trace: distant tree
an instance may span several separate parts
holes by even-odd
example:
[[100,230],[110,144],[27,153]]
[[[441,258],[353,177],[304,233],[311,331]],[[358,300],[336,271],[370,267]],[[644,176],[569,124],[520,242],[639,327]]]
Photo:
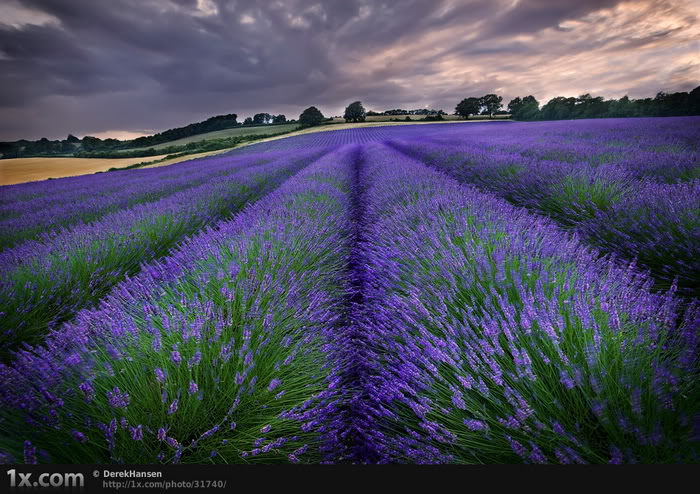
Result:
[[259,113],[254,115],[253,119],[253,123],[258,125],[263,124],[267,124],[271,122],[272,121],[272,117],[273,116],[268,113]]
[[280,115],[275,115],[273,118],[273,123],[278,124],[287,122],[286,116],[283,114],[278,114]]
[[607,113],[607,104],[602,97],[594,97],[587,93],[576,98],[575,106],[572,118],[599,118]]
[[366,112],[361,102],[359,101],[355,101],[348,106],[345,110],[343,118],[348,122],[365,122]]
[[456,106],[455,111],[455,115],[459,115],[466,119],[468,119],[471,114],[477,114],[481,108],[480,99],[473,97],[469,97],[464,99]]
[[618,118],[633,117],[635,112],[635,106],[633,102],[626,95],[618,100],[612,100],[610,103],[607,114],[608,117]]
[[484,108],[484,114],[488,114],[492,118],[493,114],[497,111],[502,107],[502,97],[495,94],[488,94],[478,99],[479,103],[482,108]]
[[521,120],[534,120],[538,118],[539,114],[539,103],[534,96],[530,95],[523,98],[517,97],[509,102],[508,106],[508,110],[514,119]]
[[378,112],[376,112],[371,110],[366,112],[366,116],[380,116],[383,114]]
[[688,96],[689,114],[692,115],[700,115],[700,85],[691,91]]
[[542,107],[541,112],[542,119],[551,120],[570,119],[575,118],[576,111],[575,106],[578,98],[568,97],[555,97]]
[[212,117],[204,121],[190,124],[184,127],[174,128],[149,136],[137,138],[126,142],[125,148],[143,147],[147,147],[181,138],[235,127],[239,125],[236,114],[227,114]]
[[508,111],[514,116],[517,114],[522,107],[523,103],[522,99],[520,97],[516,97],[509,102],[507,106]]
[[102,142],[101,139],[91,136],[85,136],[82,141],[82,151],[91,151],[100,150]]
[[243,125],[252,125],[253,123],[253,119],[250,117],[246,117],[243,123]]
[[684,92],[671,93],[659,92],[654,99],[654,104],[656,108],[655,112],[657,116],[688,115],[692,114],[690,111],[691,106],[690,95]]
[[299,118],[299,123],[303,126],[315,126],[319,125],[323,122],[325,117],[323,115],[315,106],[311,106],[302,112]]
[[71,134],[70,133],[67,137],[66,141],[70,143],[78,143],[81,141],[77,137]]

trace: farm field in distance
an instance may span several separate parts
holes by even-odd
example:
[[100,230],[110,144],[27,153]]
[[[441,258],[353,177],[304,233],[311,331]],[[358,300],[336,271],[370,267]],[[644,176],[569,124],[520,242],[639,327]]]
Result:
[[[0,185],[10,185],[33,181],[45,180],[49,178],[61,178],[107,171],[112,168],[123,168],[137,164],[155,162],[138,168],[147,168],[160,167],[189,160],[222,153],[234,148],[181,155],[170,159],[164,159],[169,155],[161,155],[131,158],[97,158],[51,157],[15,158],[0,160]],[[381,126],[398,126],[428,124],[491,122],[498,120],[459,120],[447,115],[444,122],[417,121],[405,122],[391,122],[384,117],[368,117],[368,122],[349,123],[341,122],[301,129],[282,135],[275,135],[255,141],[241,143],[233,147],[238,147],[311,133],[355,128]],[[235,136],[275,134],[289,131],[295,128],[297,124],[249,127],[240,127],[196,135],[191,137],[172,141],[151,147],[159,149],[170,146]],[[135,148],[128,151],[132,151],[147,148]]]
[[579,463],[695,463],[700,461],[700,383],[699,374],[700,327],[700,116],[527,122],[473,122],[469,125],[377,125],[304,132],[170,165],[1,186],[0,197],[0,458],[3,463]]
[[288,132],[294,129],[299,125],[293,124],[284,124],[261,126],[246,126],[238,127],[199,134],[184,138],[178,139],[155,145],[142,148],[129,148],[130,151],[152,148],[158,150],[170,146],[178,146],[200,141],[211,139],[217,139],[230,137],[254,135],[256,134],[263,135],[280,133],[284,132]]
[[[91,174],[100,171],[105,171],[113,167],[123,167],[143,162],[145,158],[129,158],[107,159],[63,157],[38,157],[34,158],[17,158],[0,160],[0,185],[9,185],[31,181],[44,180],[48,178],[60,178],[78,175]],[[163,156],[147,158],[150,160],[163,158]]]

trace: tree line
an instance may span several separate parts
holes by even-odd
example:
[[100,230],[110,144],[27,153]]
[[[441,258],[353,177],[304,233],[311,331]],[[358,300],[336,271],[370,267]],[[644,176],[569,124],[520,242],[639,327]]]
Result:
[[[287,123],[287,117],[283,114],[275,115],[267,113],[258,113],[252,117],[248,117],[244,120],[243,124],[244,126],[257,125],[261,125],[278,124]],[[293,123],[294,119],[289,122]]]
[[[422,120],[431,121],[436,121],[443,120],[444,111],[440,110],[429,110],[425,109],[417,110],[403,110],[399,109],[386,111],[381,113],[366,110],[361,101],[355,101],[346,106],[343,116],[346,122],[351,122],[356,123],[361,122],[365,122],[367,116],[406,115],[405,121],[412,121],[410,115],[424,115]],[[303,111],[299,118],[299,123],[301,127],[307,127],[319,125],[334,119],[332,118],[326,118],[314,105]],[[397,118],[391,120],[401,121]]]
[[527,121],[602,118],[652,117],[700,115],[700,85],[689,92],[680,92],[672,93],[660,92],[653,98],[631,99],[627,96],[617,99],[605,99],[601,96],[595,97],[588,93],[575,97],[554,97],[541,107],[539,101],[532,95],[512,99],[507,106],[507,111],[502,111],[502,97],[495,94],[490,94],[480,97],[468,97],[459,102],[455,109],[455,114],[467,118],[474,115],[510,114],[514,119]]
[[[167,130],[150,136],[140,137],[127,142],[126,148],[132,148],[147,147],[191,136],[209,132],[237,127],[239,125],[236,114],[226,114],[212,117],[204,121],[190,124],[186,126]],[[83,149],[88,151],[91,149]]]
[[[683,116],[700,115],[700,85],[689,92],[659,93],[653,98],[632,99],[627,96],[617,99],[606,99],[586,93],[577,97],[555,97],[542,106],[534,96],[516,97],[508,103],[507,110],[503,110],[503,97],[492,93],[479,97],[467,97],[460,101],[455,108],[454,114],[467,119],[471,116],[509,114],[515,119],[524,121],[599,118]],[[22,140],[11,142],[0,142],[0,158],[13,158],[27,156],[64,156],[109,157],[148,156],[168,152],[193,152],[203,150],[203,141],[180,146],[171,146],[163,150],[153,150],[152,146],[195,135],[242,126],[257,126],[290,123],[297,123],[300,128],[322,125],[334,119],[325,117],[317,107],[311,106],[302,112],[298,120],[289,120],[282,114],[258,113],[239,124],[236,114],[218,115],[205,120],[152,135],[124,141],[110,138],[105,139],[89,136],[80,139],[70,134],[63,140],[49,140],[45,138],[35,141]],[[366,110],[360,101],[354,101],[347,106],[343,115],[346,122],[364,122],[367,116],[380,115],[405,115],[405,121],[411,120],[410,115],[423,115],[423,120],[441,120],[446,113],[441,110],[390,110],[380,113]],[[234,142],[217,140],[216,147]]]
[[[130,140],[122,140],[111,138],[102,139],[92,136],[86,136],[80,139],[70,133],[66,139],[60,140],[51,140],[44,138],[35,141],[21,140],[10,142],[0,142],[0,158],[13,158],[33,156],[64,156],[87,157],[130,157],[149,156],[160,154],[162,150],[153,150],[153,146],[196,135],[248,125],[252,126],[284,123],[288,122],[285,115],[272,115],[268,113],[260,113],[252,117],[248,117],[243,124],[237,121],[238,114],[228,114],[215,116],[203,121],[190,124],[186,126],[171,129],[149,136],[141,137]],[[171,152],[183,152],[185,148],[199,150],[204,146],[191,143],[183,146],[171,146],[166,149],[179,149]]]
[[290,129],[276,133],[270,134],[254,134],[210,139],[206,139],[181,145],[173,145],[156,149],[152,148],[125,150],[103,150],[79,151],[73,154],[74,157],[83,158],[124,158],[147,157],[161,155],[168,155],[167,158],[182,156],[188,154],[198,153],[212,151],[234,147],[241,143],[254,141],[282,135],[291,132]]

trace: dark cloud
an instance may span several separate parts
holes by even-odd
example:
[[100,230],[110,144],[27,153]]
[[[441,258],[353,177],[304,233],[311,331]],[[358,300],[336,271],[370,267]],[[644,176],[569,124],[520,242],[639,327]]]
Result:
[[294,117],[312,103],[331,115],[340,113],[349,100],[362,99],[371,109],[430,106],[450,111],[461,97],[495,91],[507,98],[532,93],[540,99],[596,91],[611,97],[692,88],[698,73],[697,46],[698,36],[697,8],[687,0],[479,0],[327,1],[311,0],[258,1],[190,0],[6,0],[0,7],[0,139],[62,137],[69,132],[81,135],[112,131],[151,132],[194,121],[216,114],[234,112],[244,117],[260,110]]
[[505,37],[517,34],[532,33],[548,28],[557,28],[562,21],[578,19],[592,12],[606,8],[614,7],[623,2],[619,0],[529,0],[527,1],[517,1],[512,9],[489,24],[489,29],[483,34]]

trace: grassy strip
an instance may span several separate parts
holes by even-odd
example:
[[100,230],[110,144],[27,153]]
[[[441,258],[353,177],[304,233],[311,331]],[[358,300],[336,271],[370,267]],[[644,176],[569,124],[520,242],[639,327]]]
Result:
[[[161,163],[169,160],[178,158],[192,154],[198,152],[196,151],[192,152],[184,152],[172,154],[168,155],[163,158],[155,160],[147,161],[130,165],[125,167],[113,167],[108,169],[107,172],[111,172],[115,171],[135,169],[144,167],[150,165]],[[105,172],[94,172],[97,173],[107,173]]]
[[[159,149],[150,148],[145,150],[123,151],[105,151],[83,152],[76,153],[74,156],[80,158],[117,158],[144,157],[168,154],[177,157],[197,153],[212,151],[234,147],[242,143],[255,141],[284,135],[295,131],[293,130],[271,134],[254,134],[250,135],[198,141],[179,146],[170,146]],[[133,168],[139,167],[135,165],[129,166]]]

